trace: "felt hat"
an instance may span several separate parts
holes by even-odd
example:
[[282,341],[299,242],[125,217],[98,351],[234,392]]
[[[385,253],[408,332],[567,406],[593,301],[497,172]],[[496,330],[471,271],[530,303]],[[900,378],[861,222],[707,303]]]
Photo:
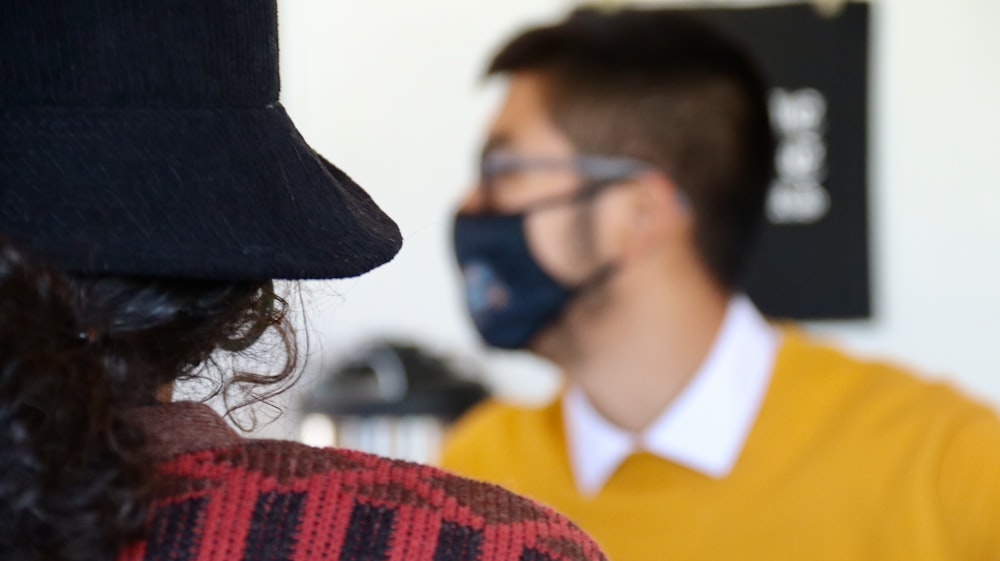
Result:
[[352,179],[309,148],[279,102],[277,19],[276,0],[179,0],[143,2],[132,0],[0,0],[0,234],[60,269],[83,274],[105,274],[235,280],[338,278],[359,275],[392,259],[402,244],[397,226]]

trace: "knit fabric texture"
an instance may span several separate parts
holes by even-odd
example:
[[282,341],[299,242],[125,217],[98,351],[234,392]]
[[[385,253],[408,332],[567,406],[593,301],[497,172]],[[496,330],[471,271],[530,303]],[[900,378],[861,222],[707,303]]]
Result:
[[592,535],[614,561],[686,560],[819,561],[997,561],[1000,557],[1000,420],[995,413],[940,384],[927,383],[889,364],[859,360],[786,330],[766,399],[736,466],[728,476],[716,479],[647,452],[638,451],[623,462],[597,495],[584,495],[575,486],[567,450],[560,401],[536,410],[489,402],[460,422],[444,455],[444,466],[463,474],[497,483],[557,508]]
[[167,2],[136,2],[132,0],[0,1],[0,234],[62,270],[80,273],[178,277],[215,280],[318,279],[356,276],[390,260],[401,247],[398,227],[347,174],[316,153],[301,135],[279,102],[277,7],[275,0],[171,0]]
[[241,439],[204,404],[182,403],[148,408],[135,417],[153,439],[152,448],[159,459],[158,467],[160,492],[149,515],[147,538],[121,551],[118,561],[309,561],[316,560],[499,561],[598,561],[606,559],[596,545],[578,528],[553,511],[496,486],[461,478],[432,467],[391,460],[350,450],[314,448],[292,442]]

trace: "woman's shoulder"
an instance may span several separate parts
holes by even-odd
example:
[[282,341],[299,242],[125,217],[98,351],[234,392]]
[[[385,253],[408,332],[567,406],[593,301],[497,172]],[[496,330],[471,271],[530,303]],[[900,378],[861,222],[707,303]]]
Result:
[[[186,536],[202,536],[198,549],[216,546],[209,542],[243,543],[246,552],[267,548],[280,548],[281,558],[312,559],[343,558],[343,551],[355,552],[357,559],[397,558],[439,560],[506,560],[595,561],[605,559],[595,543],[567,519],[548,508],[496,486],[463,478],[433,467],[384,458],[350,450],[310,447],[294,442],[267,440],[245,440],[239,444],[178,455],[160,464],[161,495],[152,516],[150,537],[155,538],[171,527],[173,533],[186,525],[191,527]],[[144,549],[167,545],[147,540]]]

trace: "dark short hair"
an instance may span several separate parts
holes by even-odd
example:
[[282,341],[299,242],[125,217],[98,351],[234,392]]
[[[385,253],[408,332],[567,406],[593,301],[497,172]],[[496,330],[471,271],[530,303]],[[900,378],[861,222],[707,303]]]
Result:
[[738,43],[697,19],[676,10],[625,9],[613,12],[580,8],[559,24],[527,30],[504,46],[489,65],[488,75],[538,71],[546,80],[546,103],[555,122],[581,152],[627,156],[648,161],[670,176],[690,201],[695,215],[695,244],[708,270],[727,290],[736,287],[761,219],[766,193],[773,175],[774,139],[770,126],[764,82],[754,61]]

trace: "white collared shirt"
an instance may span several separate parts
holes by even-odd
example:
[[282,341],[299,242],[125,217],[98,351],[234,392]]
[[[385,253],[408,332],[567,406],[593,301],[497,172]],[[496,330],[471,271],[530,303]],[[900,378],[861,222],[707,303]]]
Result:
[[764,400],[779,345],[780,334],[762,316],[746,296],[738,295],[731,299],[722,325],[706,358],[693,378],[667,409],[640,434],[630,433],[615,426],[597,412],[579,387],[571,386],[563,396],[563,413],[571,465],[577,487],[583,495],[595,496],[628,456],[637,451],[646,451],[714,478],[725,478],[735,465]]

